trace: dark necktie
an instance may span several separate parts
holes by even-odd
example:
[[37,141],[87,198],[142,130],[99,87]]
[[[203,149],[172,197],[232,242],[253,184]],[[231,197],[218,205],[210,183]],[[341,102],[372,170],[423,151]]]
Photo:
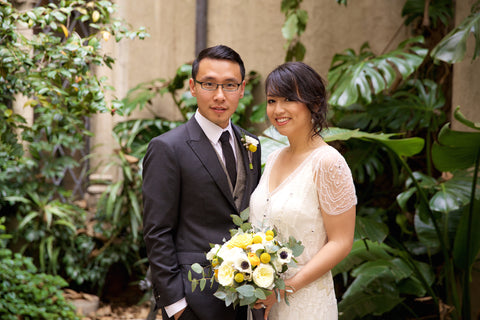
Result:
[[237,172],[236,174],[236,163],[234,155],[233,150],[229,141],[230,135],[229,131],[224,131],[221,135],[220,140],[222,148],[222,150],[225,160],[225,165],[230,178],[231,184],[232,182],[233,187],[235,187]]

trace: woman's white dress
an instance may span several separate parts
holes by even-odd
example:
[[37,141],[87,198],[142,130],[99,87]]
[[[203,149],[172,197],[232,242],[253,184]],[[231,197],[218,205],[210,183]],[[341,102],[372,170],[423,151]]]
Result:
[[[357,203],[355,191],[350,169],[341,154],[331,146],[325,145],[314,150],[275,190],[269,191],[269,180],[272,166],[282,149],[277,150],[269,156],[261,179],[250,200],[250,220],[255,227],[276,227],[282,240],[292,236],[301,241],[305,248],[301,256],[297,258],[298,262],[297,268],[290,268],[284,278],[290,278],[318,252],[327,241],[327,236],[324,226],[320,208],[326,213],[334,215],[343,213]],[[290,306],[283,301],[275,304],[271,311],[269,319],[276,320],[308,319],[329,320],[338,318],[337,304],[331,271],[295,293],[288,296]]]

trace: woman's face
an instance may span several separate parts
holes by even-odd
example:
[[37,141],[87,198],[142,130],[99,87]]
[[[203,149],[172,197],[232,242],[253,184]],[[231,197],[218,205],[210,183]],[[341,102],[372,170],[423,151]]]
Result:
[[297,101],[290,101],[288,98],[268,95],[267,98],[267,115],[270,121],[280,134],[284,135],[290,138],[299,135],[310,135],[312,130],[311,113],[305,104]]

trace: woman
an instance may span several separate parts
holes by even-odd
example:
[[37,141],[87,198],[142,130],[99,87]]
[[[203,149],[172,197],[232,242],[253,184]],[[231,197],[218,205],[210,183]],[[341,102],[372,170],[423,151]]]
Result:
[[339,152],[324,141],[319,133],[326,127],[327,102],[325,88],[322,78],[309,66],[300,62],[289,62],[278,67],[270,73],[266,80],[265,89],[267,97],[267,116],[279,133],[288,137],[289,146],[275,151],[269,157],[261,180],[250,201],[250,221],[259,228],[276,227],[281,237],[293,236],[306,247],[299,259],[297,268],[291,268],[286,272],[285,279],[286,288],[292,290],[287,295],[289,306],[284,299],[284,292],[281,292],[282,300],[278,302],[274,293],[256,303],[255,309],[265,308],[264,318],[273,320],[290,319],[337,319],[338,314],[331,269],[347,256],[351,249],[354,234],[356,197],[350,169]]

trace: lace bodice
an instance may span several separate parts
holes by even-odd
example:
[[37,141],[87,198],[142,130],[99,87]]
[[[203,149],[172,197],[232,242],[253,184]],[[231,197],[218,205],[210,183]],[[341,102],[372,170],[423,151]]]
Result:
[[[356,204],[356,198],[355,191],[350,170],[344,159],[337,150],[330,146],[326,145],[316,149],[274,190],[269,191],[269,179],[272,166],[282,149],[273,152],[269,157],[259,185],[252,195],[250,203],[250,222],[259,228],[276,227],[281,238],[287,239],[292,236],[301,241],[305,247],[304,253],[297,259],[299,263],[298,268],[292,268],[287,271],[286,277],[290,277],[294,274],[320,250],[327,241],[327,236],[324,226],[321,211],[332,215],[341,214]],[[274,320],[289,319],[337,319],[337,308],[332,276],[329,272],[314,282],[289,297],[290,307],[283,302],[275,304],[270,319]]]

